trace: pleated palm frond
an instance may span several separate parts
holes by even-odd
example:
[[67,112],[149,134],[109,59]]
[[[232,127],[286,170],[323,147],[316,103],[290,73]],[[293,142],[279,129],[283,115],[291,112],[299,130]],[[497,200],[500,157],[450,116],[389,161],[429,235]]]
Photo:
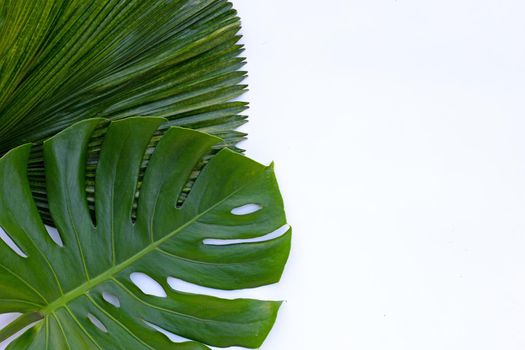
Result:
[[[245,60],[239,56],[243,49],[239,42],[240,20],[229,1],[219,0],[3,0],[0,6],[0,155],[21,144],[29,142],[34,143],[28,169],[32,190],[38,207],[44,218],[49,218],[42,154],[40,144],[42,140],[53,135],[79,120],[96,117],[118,119],[134,116],[156,116],[168,119],[158,132],[172,126],[191,128],[218,136],[224,140],[209,156],[224,146],[237,150],[235,146],[246,135],[234,130],[245,122],[246,117],[241,114],[246,109],[246,103],[233,100],[247,89],[242,83],[246,73],[242,69]],[[98,150],[106,128],[101,126],[91,139],[87,176],[88,201],[94,202],[90,185],[98,155]]]

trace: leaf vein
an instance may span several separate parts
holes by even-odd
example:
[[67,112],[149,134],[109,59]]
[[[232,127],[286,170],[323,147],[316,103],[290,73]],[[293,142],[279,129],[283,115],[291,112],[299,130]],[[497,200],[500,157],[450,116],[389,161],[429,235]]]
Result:
[[93,338],[82,325],[80,322],[71,310],[66,304],[64,307],[70,315],[75,322],[86,336],[101,350],[102,350],[102,348]]
[[91,296],[87,295],[88,299],[90,300],[92,304],[102,312],[109,318],[114,322],[116,323],[134,338],[145,346],[150,349],[154,350],[156,350],[133,333],[119,321],[110,314],[99,305]]

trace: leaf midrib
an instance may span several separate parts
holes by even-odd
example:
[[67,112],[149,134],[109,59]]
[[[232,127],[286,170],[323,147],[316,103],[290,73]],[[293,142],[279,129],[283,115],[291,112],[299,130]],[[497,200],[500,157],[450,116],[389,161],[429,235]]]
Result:
[[40,311],[45,317],[53,313],[58,309],[65,306],[73,300],[83,295],[96,286],[107,280],[111,279],[119,273],[129,267],[134,263],[146,255],[154,251],[162,244],[173,237],[180,232],[220,205],[231,197],[245,188],[252,181],[260,175],[266,170],[266,166],[260,173],[255,175],[249,182],[243,185],[226,196],[218,202],[186,222],[175,230],[156,241],[152,242],[142,250],[121,263],[112,267],[105,272],[87,281],[71,291],[66,293],[48,305]]

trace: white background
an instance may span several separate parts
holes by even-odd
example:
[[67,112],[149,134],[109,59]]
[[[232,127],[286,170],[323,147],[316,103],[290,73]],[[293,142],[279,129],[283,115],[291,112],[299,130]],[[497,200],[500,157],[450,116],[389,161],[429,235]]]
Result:
[[387,350],[406,350],[525,349],[525,1],[445,0],[339,0],[319,1],[235,0],[242,20],[251,91],[245,96],[251,103],[248,141],[244,145],[251,157],[266,163],[274,160],[294,235],[293,250],[283,280],[273,293],[287,301],[263,350]]
[[523,137],[525,129],[525,2],[518,0],[440,0],[330,0],[320,1],[234,0],[243,20],[250,91],[244,98],[251,102],[250,123],[243,129],[251,135],[244,145],[249,155],[266,164],[275,159],[278,176],[294,233],[293,251],[281,284],[240,294],[286,301],[275,326],[262,350],[460,350],[525,349],[525,143]]

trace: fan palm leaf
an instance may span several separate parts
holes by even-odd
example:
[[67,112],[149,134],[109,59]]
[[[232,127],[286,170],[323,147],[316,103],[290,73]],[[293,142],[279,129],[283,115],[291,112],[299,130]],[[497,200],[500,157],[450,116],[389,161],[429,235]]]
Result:
[[[40,211],[49,219],[46,190],[42,186],[44,173],[40,142],[75,122],[88,118],[97,117],[120,119],[132,116],[155,116],[167,118],[164,127],[181,126],[207,132],[220,137],[225,141],[217,147],[232,147],[246,136],[234,130],[245,122],[242,112],[246,107],[246,103],[234,101],[247,87],[241,83],[246,74],[241,69],[245,60],[240,56],[243,46],[238,44],[240,24],[236,12],[228,1],[220,0],[4,0],[0,5],[0,155],[21,144],[31,142],[35,144],[29,162],[30,182]],[[95,135],[92,139],[94,162],[97,156],[96,149],[101,140]],[[98,137],[104,136],[103,125]],[[87,178],[93,177],[88,168]]]

